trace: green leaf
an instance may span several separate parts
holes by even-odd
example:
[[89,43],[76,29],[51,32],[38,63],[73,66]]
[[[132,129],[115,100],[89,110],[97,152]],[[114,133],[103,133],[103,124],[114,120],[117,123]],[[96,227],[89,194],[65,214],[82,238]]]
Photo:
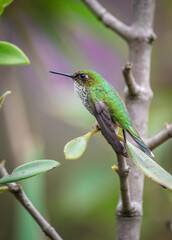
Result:
[[56,161],[52,160],[36,160],[22,165],[14,169],[12,173],[9,175],[7,175],[0,179],[0,184],[8,183],[13,182],[14,182],[32,177],[37,175],[48,171],[60,165],[60,163]]
[[[133,161],[136,165],[145,175],[165,188],[172,190],[172,175],[171,175],[164,169],[154,161],[151,158],[138,148],[136,147],[128,141],[127,142],[127,148],[130,155]],[[95,133],[99,131],[100,130],[92,130],[92,131],[67,143],[64,149],[64,152],[66,159],[73,160],[77,159],[82,156],[86,149],[90,136]],[[118,136],[118,137],[120,141],[124,141],[123,137],[119,135]]]
[[85,151],[87,146],[87,144],[91,135],[94,133],[90,132],[80,137],[74,139],[67,143],[64,148],[64,154],[66,159],[71,160],[75,160],[81,157]]
[[71,160],[75,160],[81,157],[85,151],[89,140],[92,135],[100,131],[100,130],[95,127],[94,129],[90,131],[86,134],[80,137],[74,139],[67,143],[64,148],[64,154],[66,159]]
[[127,145],[128,151],[133,161],[140,170],[148,177],[154,181],[158,183],[165,188],[172,190],[172,175],[171,175],[164,169],[159,165],[143,152],[138,148],[134,146],[134,145],[127,141]]
[[0,6],[2,7],[6,7],[12,2],[14,1],[12,0],[0,0]]
[[0,16],[3,12],[5,7],[6,7],[12,2],[14,1],[12,0],[0,0]]
[[30,62],[26,55],[24,54],[22,50],[21,50],[16,46],[10,43],[6,42],[0,41],[0,65],[25,65],[30,64]]
[[0,6],[0,14],[1,16],[4,10],[4,8]]
[[11,91],[7,91],[2,95],[0,97],[0,108],[1,108],[4,101],[7,95],[8,95],[12,92]]

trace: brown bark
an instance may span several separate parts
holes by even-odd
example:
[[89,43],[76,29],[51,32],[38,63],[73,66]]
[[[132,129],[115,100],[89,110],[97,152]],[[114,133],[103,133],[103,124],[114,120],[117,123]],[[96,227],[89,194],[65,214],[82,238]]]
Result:
[[[126,91],[126,105],[133,123],[143,139],[145,139],[147,135],[147,126],[149,107],[152,96],[152,92],[150,86],[150,61],[151,57],[152,43],[154,39],[154,34],[152,29],[152,25],[154,14],[155,4],[155,0],[135,0],[134,15],[133,23],[131,27],[134,33],[132,38],[129,42],[129,60],[133,65],[133,75],[137,82],[137,83],[142,89],[137,96],[133,97],[131,93]],[[128,164],[131,168],[131,172],[129,175],[129,182],[131,198],[131,201],[135,203],[135,215],[129,220],[128,224],[130,227],[124,224],[123,231],[126,233],[121,236],[121,231],[118,231],[122,228],[117,228],[117,235],[117,239],[122,240],[128,239],[137,240],[140,238],[140,234],[142,214],[143,189],[144,181],[144,175],[140,171],[135,165],[131,159],[127,159]],[[117,225],[122,224],[121,219],[117,218]],[[126,221],[125,217],[123,217],[123,221]]]
[[[123,71],[123,72],[127,86],[125,88],[126,105],[133,123],[143,139],[146,139],[147,133],[147,126],[149,106],[153,95],[150,86],[150,65],[152,44],[156,37],[152,29],[155,7],[155,0],[134,0],[134,11],[133,22],[131,26],[128,26],[113,16],[96,0],[83,0],[91,10],[107,27],[116,32],[127,41],[129,48],[129,60],[133,65],[132,73],[126,66]],[[130,158],[128,158],[127,163],[130,168],[130,173],[127,177],[123,178],[120,177],[120,186],[123,186],[125,180],[125,198],[121,188],[121,197],[120,197],[116,212],[117,218],[117,240],[138,240],[140,237],[140,233],[142,217],[142,204],[143,194],[144,176],[134,164]],[[124,211],[125,201],[126,198],[130,207],[128,212]],[[120,173],[121,167],[125,165],[121,163],[118,167]],[[118,161],[124,161],[122,158],[118,156]]]

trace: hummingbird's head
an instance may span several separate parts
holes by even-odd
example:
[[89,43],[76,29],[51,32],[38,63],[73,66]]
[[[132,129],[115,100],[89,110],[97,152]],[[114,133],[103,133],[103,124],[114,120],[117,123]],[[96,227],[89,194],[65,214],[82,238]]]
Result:
[[73,74],[73,76],[74,81],[76,81],[79,85],[84,86],[89,86],[87,87],[94,85],[94,83],[96,83],[100,77],[101,76],[97,73],[92,71],[79,71]]
[[75,72],[75,73],[71,75],[72,74],[67,74],[58,72],[54,72],[50,71],[52,73],[61,75],[66,76],[71,78],[80,85],[84,87],[86,86],[90,87],[89,86],[93,85],[93,84],[98,82],[101,78],[101,77],[98,73],[91,71],[81,71]]

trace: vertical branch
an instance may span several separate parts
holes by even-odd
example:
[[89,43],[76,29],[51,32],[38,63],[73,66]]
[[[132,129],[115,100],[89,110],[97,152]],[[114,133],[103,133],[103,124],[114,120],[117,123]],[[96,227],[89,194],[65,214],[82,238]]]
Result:
[[[145,139],[147,135],[147,127],[148,115],[149,107],[152,96],[152,91],[150,87],[150,64],[152,45],[153,41],[155,38],[155,34],[153,33],[152,26],[154,16],[155,4],[155,0],[135,0],[134,5],[134,14],[133,23],[131,27],[133,31],[133,38],[129,42],[129,61],[132,62],[133,66],[132,72],[137,84],[141,89],[138,95],[134,96],[128,91],[126,95],[126,105],[133,123],[143,139]],[[140,238],[140,234],[142,215],[143,188],[144,182],[144,176],[136,166],[130,158],[128,158],[127,162],[131,170],[129,176],[129,180],[131,199],[135,204],[135,214],[129,222],[127,227],[124,223],[127,220],[124,218],[122,219],[117,216],[117,239],[120,240],[137,240]],[[123,233],[121,237],[121,231],[123,228]]]
[[[142,87],[142,90],[138,96],[134,98],[129,93],[126,97],[126,104],[132,121],[142,138],[146,138],[147,134],[147,126],[149,106],[152,96],[152,92],[150,86],[150,62],[152,46],[149,41],[150,38],[153,34],[152,25],[154,14],[155,0],[135,0],[134,16],[134,20],[132,26],[135,31],[139,35],[136,39],[133,32],[133,38],[129,44],[129,61],[133,63],[133,75],[136,80],[138,85]],[[131,173],[129,177],[130,184],[131,190],[131,196],[132,200],[137,202],[141,204],[142,200],[143,184],[143,175],[133,163],[129,158],[128,163],[131,169]]]
[[[110,18],[108,12],[95,0],[83,0],[94,14],[107,26],[124,38],[128,42],[129,48],[129,62],[133,63],[132,76],[129,68],[126,73],[124,73],[127,85],[126,104],[128,110],[130,114],[131,120],[143,139],[147,137],[147,126],[149,106],[153,94],[150,85],[150,65],[152,44],[156,37],[152,28],[154,17],[155,6],[156,0],[134,0],[134,11],[133,22],[130,27],[125,25],[110,14]],[[121,185],[121,190],[127,186],[129,192],[126,194],[121,193],[121,197],[117,209],[117,240],[138,240],[140,236],[141,223],[142,217],[142,206],[143,192],[144,176],[134,164],[130,158],[128,158],[127,163],[131,170],[128,178],[129,180],[129,187],[127,180],[122,182],[125,186]],[[134,213],[132,217],[128,218],[127,214],[121,215],[121,201],[124,209],[125,199],[127,196],[131,198],[132,203],[134,203]],[[126,168],[125,163],[121,158],[121,156],[118,156],[118,163],[122,168]],[[106,23],[107,17],[108,21]]]
[[132,213],[132,211],[133,207],[131,202],[130,191],[129,184],[128,180],[129,168],[126,162],[126,159],[120,154],[116,153],[117,155],[118,167],[117,172],[119,176],[120,180],[120,195],[121,193],[120,200],[118,209],[118,213],[119,215],[123,215],[127,214],[129,217]]

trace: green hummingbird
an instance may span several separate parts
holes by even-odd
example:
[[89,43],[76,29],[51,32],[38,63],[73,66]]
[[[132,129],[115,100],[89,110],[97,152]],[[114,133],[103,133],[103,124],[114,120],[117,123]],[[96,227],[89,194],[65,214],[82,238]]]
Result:
[[[117,153],[121,154],[127,158],[128,154],[126,148],[126,131],[133,138],[143,152],[147,154],[152,157],[154,156],[153,154],[144,143],[141,138],[139,134],[134,127],[130,119],[129,114],[122,100],[114,88],[96,72],[92,71],[79,71],[73,74],[68,74],[59,72],[49,71],[52,73],[61,75],[72,78],[74,81],[74,89],[81,99],[83,104],[87,109],[90,113],[94,115],[100,127],[102,133],[108,142]],[[115,126],[118,126],[122,129],[124,137],[124,147],[116,136]]]

